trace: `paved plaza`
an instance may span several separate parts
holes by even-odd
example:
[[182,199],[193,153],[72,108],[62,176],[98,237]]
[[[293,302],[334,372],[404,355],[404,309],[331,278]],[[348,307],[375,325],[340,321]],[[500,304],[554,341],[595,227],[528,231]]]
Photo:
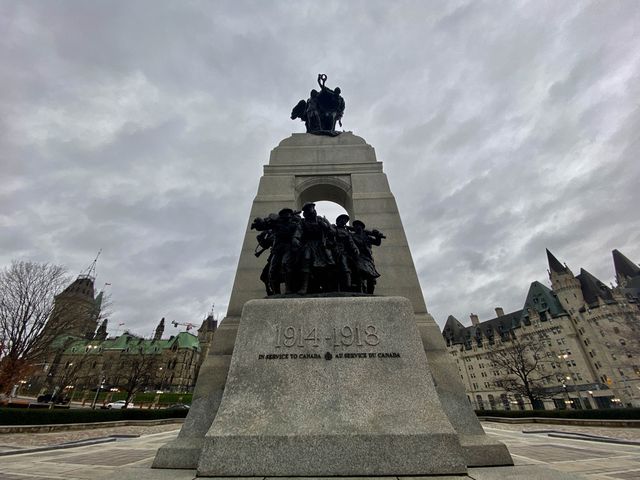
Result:
[[[548,478],[561,479],[577,478],[571,474],[579,474],[590,480],[640,479],[640,445],[626,445],[553,437],[545,433],[523,433],[523,431],[560,430],[632,440],[640,440],[640,429],[605,429],[594,427],[560,427],[556,425],[532,424],[508,425],[492,423],[483,423],[486,433],[507,444],[516,464],[511,469],[487,468],[470,469],[468,477],[479,480],[494,478],[522,479],[537,466],[553,469]],[[147,431],[136,430],[143,435],[137,438],[126,438],[106,443],[56,450],[0,456],[0,480],[87,480],[114,479],[118,480],[135,479],[187,480],[195,477],[195,471],[151,470],[150,465],[157,449],[176,436],[180,425],[167,425],[164,432],[149,426]],[[28,436],[0,435],[0,443],[5,454],[17,448],[50,445],[55,437],[59,443],[70,441],[67,437],[72,432],[62,432],[54,434],[19,434]],[[122,435],[124,431],[117,429],[104,429],[98,432],[102,435]],[[86,439],[99,437],[96,430],[87,430],[80,437]],[[80,434],[73,432],[73,438],[77,441]],[[463,477],[445,477],[450,479]]]

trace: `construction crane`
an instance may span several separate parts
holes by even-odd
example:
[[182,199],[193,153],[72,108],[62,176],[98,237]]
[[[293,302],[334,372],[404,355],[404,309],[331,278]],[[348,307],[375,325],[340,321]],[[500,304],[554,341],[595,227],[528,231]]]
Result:
[[197,326],[196,325],[192,323],[182,323],[175,321],[171,321],[172,325],[176,328],[179,326],[183,326],[187,328],[186,329],[187,332],[193,328]]

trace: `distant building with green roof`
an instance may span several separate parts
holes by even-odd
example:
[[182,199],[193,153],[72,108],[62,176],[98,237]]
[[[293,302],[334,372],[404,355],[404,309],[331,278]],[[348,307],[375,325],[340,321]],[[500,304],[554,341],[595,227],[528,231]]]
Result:
[[502,308],[496,307],[496,317],[481,322],[477,315],[471,314],[471,325],[466,326],[453,316],[448,317],[442,332],[449,351],[457,366],[470,402],[479,410],[531,409],[533,405],[522,395],[502,389],[500,385],[511,379],[504,369],[495,364],[495,352],[511,349],[518,339],[534,339],[539,347],[540,366],[530,375],[539,379],[541,399],[533,408],[605,408],[625,406],[640,407],[640,268],[615,249],[612,254],[618,285],[609,287],[583,268],[577,276],[547,249],[551,289],[536,280],[530,286],[522,309],[506,314]]
[[103,384],[110,388],[125,389],[135,380],[137,390],[157,390],[177,392],[191,392],[194,388],[200,367],[207,354],[218,323],[211,314],[203,321],[196,334],[190,332],[192,324],[185,324],[187,330],[163,339],[164,327],[164,317],[159,323],[152,338],[144,338],[128,332],[109,338],[107,318],[99,324],[102,291],[94,297],[94,278],[90,275],[81,275],[56,298],[52,315],[44,329],[40,341],[47,345],[45,355],[37,360],[38,369],[29,380],[32,390],[49,391],[87,391]]

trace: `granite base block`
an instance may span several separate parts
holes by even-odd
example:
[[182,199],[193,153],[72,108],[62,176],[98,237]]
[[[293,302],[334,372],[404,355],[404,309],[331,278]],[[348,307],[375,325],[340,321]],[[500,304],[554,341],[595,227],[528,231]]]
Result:
[[203,442],[202,438],[198,439],[182,439],[178,438],[170,442],[159,449],[153,461],[152,468],[157,469],[196,469],[201,452]]
[[[447,435],[371,435],[271,437],[266,436],[252,437],[216,437],[215,448],[205,448],[198,471],[199,476],[227,477],[232,476],[361,476],[463,474],[467,472],[456,451],[449,447],[456,442],[455,434]],[[237,452],[244,452],[243,458],[238,458]]]
[[507,448],[504,444],[493,439],[484,434],[482,435],[460,435],[459,439],[463,450],[465,461],[468,467],[501,466],[513,465],[513,460]]
[[198,476],[307,476],[461,474],[467,472],[463,449],[438,397],[410,302],[402,297],[353,297],[252,300],[244,306],[225,389],[216,417],[205,437],[198,467]]
[[[361,475],[341,476],[339,480],[589,480],[585,476],[573,473],[562,472],[540,465],[524,465],[522,466],[488,467],[470,468],[467,474],[457,475],[414,476],[410,475],[397,475],[377,476]],[[106,473],[96,473],[95,478],[101,480],[107,480],[115,478],[119,480],[197,480],[195,470],[156,470],[129,467],[120,469],[116,473],[112,472]],[[229,476],[231,477],[218,477],[218,480],[336,480],[336,476],[283,476],[271,477],[267,476],[245,477]]]

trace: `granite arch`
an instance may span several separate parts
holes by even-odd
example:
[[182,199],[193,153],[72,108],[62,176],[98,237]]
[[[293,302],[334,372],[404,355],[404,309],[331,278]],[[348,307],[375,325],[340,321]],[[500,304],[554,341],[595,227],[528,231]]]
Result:
[[344,208],[351,217],[353,217],[353,208],[352,187],[350,182],[337,177],[324,176],[320,177],[313,177],[300,180],[295,187],[295,203],[298,210],[307,202],[329,201],[337,204]]

